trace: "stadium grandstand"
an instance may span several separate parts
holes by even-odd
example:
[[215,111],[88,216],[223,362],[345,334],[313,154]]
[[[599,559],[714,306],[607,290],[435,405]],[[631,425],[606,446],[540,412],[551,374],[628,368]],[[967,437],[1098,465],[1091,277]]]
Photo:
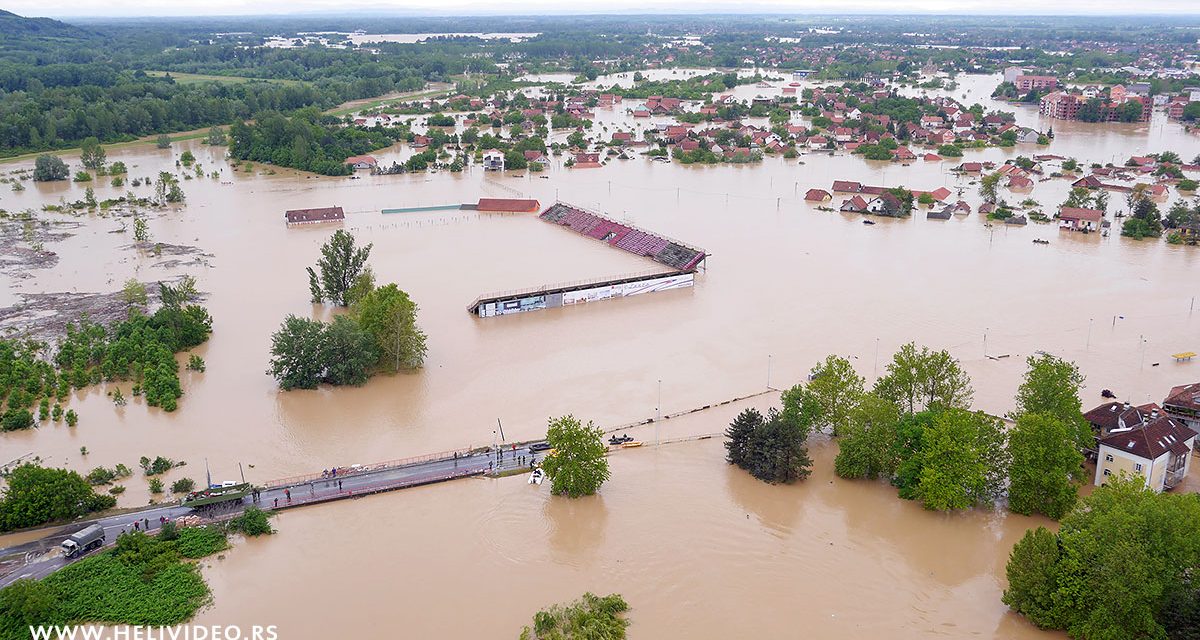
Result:
[[576,232],[636,255],[643,256],[681,272],[693,270],[708,257],[704,251],[654,233],[612,220],[602,215],[566,203],[556,202],[539,216],[542,220],[567,227]]

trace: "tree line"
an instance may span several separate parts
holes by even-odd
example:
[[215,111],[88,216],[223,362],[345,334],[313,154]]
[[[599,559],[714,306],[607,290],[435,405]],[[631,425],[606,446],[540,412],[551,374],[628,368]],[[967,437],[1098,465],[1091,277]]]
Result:
[[740,414],[727,431],[727,460],[750,471],[755,477],[772,482],[788,482],[806,477],[811,467],[804,443],[810,433],[821,432],[836,438],[840,447],[833,468],[841,478],[884,478],[897,487],[902,498],[920,501],[927,509],[944,511],[994,505],[1006,499],[1009,509],[1023,514],[1040,513],[1059,519],[1076,504],[1077,484],[1082,478],[1082,450],[1088,447],[1093,436],[1080,410],[1079,392],[1084,379],[1074,364],[1049,355],[1030,357],[1008,428],[1000,418],[970,408],[974,392],[968,375],[947,351],[934,351],[911,343],[901,346],[871,390],[846,359],[832,355],[814,367],[807,382],[788,389],[782,395],[782,410],[769,412],[765,419],[752,409]]
[[407,128],[388,128],[377,127],[369,129],[342,126],[340,118],[324,116],[314,107],[296,111],[291,117],[275,112],[261,114],[253,123],[235,122],[229,130],[229,154],[231,158],[269,163],[331,176],[348,175],[354,170],[344,163],[348,157],[365,154],[371,151],[388,146],[408,135]]

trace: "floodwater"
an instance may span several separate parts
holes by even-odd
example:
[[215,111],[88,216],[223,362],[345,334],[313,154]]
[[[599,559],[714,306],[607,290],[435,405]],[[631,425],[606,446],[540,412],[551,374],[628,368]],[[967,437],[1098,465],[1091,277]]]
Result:
[[1065,638],[1038,630],[1000,603],[1007,549],[1042,520],[980,511],[949,515],[926,512],[881,483],[840,481],[832,473],[833,444],[814,444],[815,473],[794,486],[769,486],[724,463],[719,439],[619,452],[611,456],[613,478],[597,496],[574,501],[549,498],[547,486],[533,487],[519,478],[463,481],[280,515],[275,538],[242,542],[203,571],[214,592],[215,606],[198,615],[199,624],[279,624],[281,637],[371,637],[380,628],[396,629],[402,637],[514,637],[540,607],[588,592],[622,594],[631,606],[632,638],[785,638],[801,636],[813,638]]
[[[61,256],[54,269],[0,274],[0,305],[16,304],[21,293],[115,291],[130,276],[148,281],[194,274],[215,322],[213,337],[199,349],[208,372],[181,372],[185,395],[173,415],[133,402],[115,409],[99,387],[75,394],[69,405],[81,414],[78,428],[58,424],[0,436],[0,463],[27,453],[80,471],[160,455],[189,462],[165,478],[202,478],[206,459],[216,480],[237,478],[239,461],[250,481],[494,442],[498,419],[508,440],[540,436],[547,417],[570,413],[612,427],[793,384],[829,352],[846,356],[869,381],[882,373],[891,352],[908,340],[951,351],[973,377],[978,408],[1008,412],[1027,357],[1040,349],[1078,362],[1087,378],[1085,405],[1098,404],[1104,387],[1133,402],[1159,401],[1171,386],[1200,379],[1198,364],[1176,364],[1168,354],[1200,347],[1200,310],[1194,310],[1200,250],[1152,241],[1072,234],[1050,225],[987,226],[977,213],[942,222],[915,216],[864,227],[858,216],[820,211],[802,200],[805,190],[841,179],[921,189],[949,186],[978,207],[977,185],[948,171],[957,163],[875,164],[847,155],[805,154],[795,161],[769,157],[761,165],[698,167],[615,159],[599,170],[552,167],[539,177],[467,172],[329,179],[264,167],[234,175],[217,150],[192,141],[165,151],[143,146],[111,152],[138,176],[154,176],[186,148],[219,177],[183,181],[187,207],[151,216],[149,228],[156,242],[200,247],[203,256],[139,255],[115,218],[90,215],[71,238],[46,246]],[[456,483],[282,516],[278,538],[244,544],[210,572],[217,598],[208,620],[274,615],[317,628],[368,610],[417,629],[511,633],[536,607],[588,590],[622,592],[633,603],[639,638],[687,628],[697,637],[729,636],[749,627],[775,638],[802,624],[819,637],[934,634],[1014,637],[1035,632],[1003,610],[998,597],[1007,550],[1031,521],[982,513],[937,517],[898,500],[887,487],[829,482],[830,452],[818,451],[815,478],[796,488],[767,487],[724,467],[716,440],[615,456],[615,481],[597,498],[568,505],[515,481]],[[285,229],[283,210],[332,205],[347,209],[346,228],[374,246],[370,260],[380,282],[395,281],[419,303],[430,354],[422,371],[376,378],[362,387],[281,393],[266,373],[271,334],[288,313],[327,318],[329,311],[309,304],[306,273],[333,228]],[[519,195],[571,202],[705,248],[713,255],[693,289],[483,320],[465,310],[478,293],[648,270],[651,263],[524,215],[496,215],[465,211],[383,214],[379,210]],[[1171,148],[1187,159],[1200,151],[1200,142],[1175,124],[1157,121],[1142,125],[1053,124],[1058,137],[1050,147],[967,152],[970,160],[1052,153],[1097,162]],[[26,183],[27,191],[0,193],[0,208],[15,211],[83,197],[83,185]],[[731,411],[711,411],[659,424],[663,439],[723,430]],[[1069,181],[1053,180],[1007,199],[1035,198],[1051,213],[1069,191]],[[650,126],[624,113],[631,101],[596,114],[601,134]],[[119,504],[133,507],[150,499],[145,481],[134,477]],[[968,78],[957,91],[991,92],[995,78]],[[403,145],[375,154],[383,163],[412,153]],[[460,593],[472,595],[472,616],[455,615]],[[126,191],[96,184],[101,200]],[[290,580],[261,580],[286,571]]]

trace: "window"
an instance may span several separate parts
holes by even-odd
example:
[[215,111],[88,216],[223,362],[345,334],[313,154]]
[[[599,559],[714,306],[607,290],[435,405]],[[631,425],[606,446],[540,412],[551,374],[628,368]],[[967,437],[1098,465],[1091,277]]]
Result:
[[1114,460],[1113,456],[1110,454],[1106,454],[1105,459],[1105,461],[1110,462]]
[[1135,471],[1140,472],[1142,471],[1142,464],[1138,463],[1134,465],[1135,469]]
[[1103,476],[1107,477],[1112,475],[1111,474],[1111,470],[1107,468],[1106,467],[1103,471]]

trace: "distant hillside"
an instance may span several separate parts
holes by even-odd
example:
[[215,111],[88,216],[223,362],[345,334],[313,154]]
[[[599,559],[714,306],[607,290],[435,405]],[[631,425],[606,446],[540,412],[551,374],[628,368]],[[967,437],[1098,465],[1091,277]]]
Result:
[[88,37],[90,33],[77,27],[49,18],[26,18],[4,10],[0,10],[0,40],[9,38],[36,37],[69,38]]

